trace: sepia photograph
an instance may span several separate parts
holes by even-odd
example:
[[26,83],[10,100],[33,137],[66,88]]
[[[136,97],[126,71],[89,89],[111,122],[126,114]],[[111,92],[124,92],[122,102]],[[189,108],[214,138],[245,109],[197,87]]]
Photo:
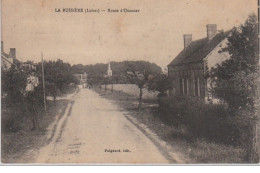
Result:
[[258,0],[141,0],[1,0],[1,161],[0,165],[153,165],[217,165],[244,164],[259,165],[260,143],[259,120],[260,116],[259,39],[259,11]]

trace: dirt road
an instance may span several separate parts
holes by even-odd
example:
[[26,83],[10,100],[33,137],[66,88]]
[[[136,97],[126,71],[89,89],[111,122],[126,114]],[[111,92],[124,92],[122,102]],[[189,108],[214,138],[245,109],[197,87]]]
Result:
[[111,101],[101,97],[93,91],[88,89],[82,89],[72,98],[75,104],[70,104],[67,108],[63,117],[57,124],[57,129],[54,134],[50,143],[44,147],[40,149],[36,163],[159,163],[169,163],[169,161],[149,138],[127,119],[124,111]]

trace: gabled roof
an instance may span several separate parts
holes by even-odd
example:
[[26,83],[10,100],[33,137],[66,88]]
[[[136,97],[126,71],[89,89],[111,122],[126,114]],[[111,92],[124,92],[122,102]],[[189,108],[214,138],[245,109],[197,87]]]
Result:
[[10,60],[10,56],[4,52],[1,52],[1,58],[2,58],[9,62],[13,64],[14,63],[16,64],[21,63],[18,59],[14,58],[13,59],[13,63],[11,62],[10,62],[9,58]]
[[4,52],[1,52],[1,56],[6,59],[10,58],[9,57],[9,55]]
[[191,42],[191,44],[186,48],[182,50],[168,66],[172,66],[184,64],[199,62],[203,60],[219,43],[225,39],[230,31],[226,31],[228,32],[222,32],[217,34],[212,40],[208,41],[208,40],[209,39],[205,38]]
[[1,52],[1,58],[2,58],[7,62],[11,64],[12,64],[14,63],[9,60],[9,55],[3,52]]

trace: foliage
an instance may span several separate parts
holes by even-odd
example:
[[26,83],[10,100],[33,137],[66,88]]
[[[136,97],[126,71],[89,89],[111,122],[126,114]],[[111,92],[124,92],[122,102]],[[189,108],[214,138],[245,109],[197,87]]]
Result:
[[4,70],[2,67],[1,72],[1,108],[2,126],[1,130],[3,131],[7,131],[16,132],[19,128],[19,123],[18,119],[21,117],[19,116],[23,111],[24,113],[24,97],[25,89],[27,81],[27,77],[25,73],[24,72],[20,70],[20,66],[18,66],[12,65],[10,69]]
[[137,85],[140,91],[139,96],[139,106],[138,104],[139,112],[142,108],[142,90],[147,84],[148,86],[148,81],[154,77],[152,76],[154,76],[158,75],[158,71],[150,66],[149,64],[145,63],[141,63],[137,61],[125,61],[125,66],[127,67],[125,73],[127,77],[129,83]]
[[[196,99],[192,99],[188,97],[175,97],[167,97],[161,98],[159,103],[160,109],[160,118],[168,124],[173,126],[180,127],[184,125],[188,131],[190,140],[200,138],[200,139],[204,138],[211,142],[220,143],[227,145],[237,146],[242,144],[245,140],[245,136],[241,132],[241,127],[248,129],[248,126],[244,125],[236,119],[233,112],[228,109],[223,105],[206,104],[202,101]],[[236,126],[233,124],[236,123]]]
[[235,109],[254,109],[255,105],[255,100],[257,88],[257,84],[259,64],[258,50],[257,23],[257,17],[254,15],[250,15],[245,24],[235,28],[234,27],[228,39],[228,46],[221,51],[228,52],[231,56],[229,59],[216,66],[215,68],[211,69],[209,76],[212,81],[212,92],[214,96],[223,100],[228,103],[229,107]]
[[[70,85],[70,83],[74,83],[76,84],[78,83],[77,79],[73,76],[70,70],[71,66],[69,63],[65,63],[61,60],[59,59],[56,61],[52,61],[44,62],[44,74],[46,89],[47,94],[48,94],[54,97],[54,100],[59,93],[66,93]],[[37,70],[40,81],[42,84],[42,65],[43,64],[39,63],[37,65]]]
[[12,65],[10,69],[4,70],[2,68],[1,78],[2,82],[1,83],[2,96],[5,95],[4,97],[8,100],[13,103],[17,103],[21,102],[22,99],[25,92],[25,88],[27,83],[27,78],[28,72],[23,68],[19,66],[13,65]]
[[[19,130],[21,121],[25,118],[35,118],[36,110],[40,110],[42,105],[42,100],[40,101],[42,93],[40,90],[40,87],[36,87],[34,91],[26,92],[27,79],[28,75],[35,71],[24,65],[20,63],[15,63],[17,64],[13,64],[11,68],[4,70],[2,69],[1,77],[3,82],[2,83],[2,111],[3,129],[1,130],[15,132]],[[34,122],[34,128],[36,128],[36,124]]]
[[148,90],[157,91],[161,93],[161,94],[165,94],[167,90],[171,89],[172,86],[170,81],[167,75],[165,74],[159,74],[155,76],[155,77],[148,81]]
[[[42,73],[42,64],[40,63],[37,64],[36,68],[34,68],[34,64],[32,61],[28,61],[24,63],[14,63],[11,68],[7,69],[2,69],[1,79],[2,81],[1,85],[2,89],[2,104],[3,130],[6,130],[15,132],[19,129],[20,123],[26,119],[31,119],[33,123],[33,129],[38,128],[37,115],[43,111],[43,96]],[[76,83],[77,81],[74,77],[69,71],[70,64],[64,63],[60,60],[54,61],[45,62],[44,66],[45,68],[45,74],[46,90],[55,98],[59,91],[65,93],[69,88],[71,83]],[[26,91],[27,79],[30,74],[36,74],[40,81],[39,85],[31,91]]]
[[234,127],[240,128],[240,133],[248,137],[244,142],[243,146],[247,152],[247,157],[250,162],[259,162],[259,156],[257,156],[256,145],[256,131],[257,117],[256,108],[259,103],[259,98],[257,90],[258,90],[257,85],[259,85],[259,63],[258,24],[256,15],[252,14],[248,18],[244,24],[237,27],[233,28],[228,39],[227,47],[221,51],[230,53],[230,58],[210,70],[209,74],[213,96],[222,100],[228,104],[229,108],[235,112],[236,116],[241,119],[240,122],[244,122],[244,126],[235,124]]
[[[105,84],[106,82],[106,78],[104,77],[107,73],[108,64],[98,63],[94,65],[84,65],[80,64],[74,65],[70,68],[71,73],[74,74],[81,74],[85,72],[88,74],[88,81],[89,81],[91,85],[98,85]],[[152,71],[157,73],[161,73],[161,68],[158,66],[156,64],[144,61],[124,61],[122,62],[110,62],[113,73],[113,76],[109,78],[109,83],[120,84],[124,84],[129,83],[129,81],[125,73],[125,72],[128,67],[128,62],[137,64],[137,66],[144,66],[149,67]]]

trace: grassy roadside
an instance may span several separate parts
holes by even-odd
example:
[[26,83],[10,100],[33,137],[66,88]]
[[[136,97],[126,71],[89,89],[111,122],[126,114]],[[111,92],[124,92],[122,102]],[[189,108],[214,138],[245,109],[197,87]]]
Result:
[[125,93],[114,91],[112,94],[110,90],[105,91],[98,89],[94,90],[101,95],[101,96],[114,101],[120,106],[129,112],[131,116],[135,117],[139,122],[143,123],[163,140],[172,146],[178,152],[182,153],[192,161],[192,163],[245,163],[244,157],[245,153],[241,148],[215,143],[209,142],[203,139],[192,139],[184,127],[179,127],[177,128],[172,126],[166,125],[167,123],[163,122],[160,118],[160,113],[156,106],[150,106],[155,104],[157,100],[144,100],[144,107],[142,112],[138,112],[137,105],[137,98],[134,97]]
[[[47,101],[48,115],[47,115],[42,111],[38,112],[37,117],[38,125],[38,129],[31,131],[32,126],[32,119],[27,116],[25,116],[21,119],[19,123],[20,129],[14,132],[10,131],[2,131],[1,136],[1,159],[2,163],[25,163],[32,162],[36,154],[38,149],[45,145],[48,142],[45,137],[47,133],[50,133],[48,129],[49,125],[61,118],[66,108],[70,101],[71,100],[62,99],[56,101],[56,105],[54,105],[53,101]],[[2,125],[5,123],[2,117]]]

